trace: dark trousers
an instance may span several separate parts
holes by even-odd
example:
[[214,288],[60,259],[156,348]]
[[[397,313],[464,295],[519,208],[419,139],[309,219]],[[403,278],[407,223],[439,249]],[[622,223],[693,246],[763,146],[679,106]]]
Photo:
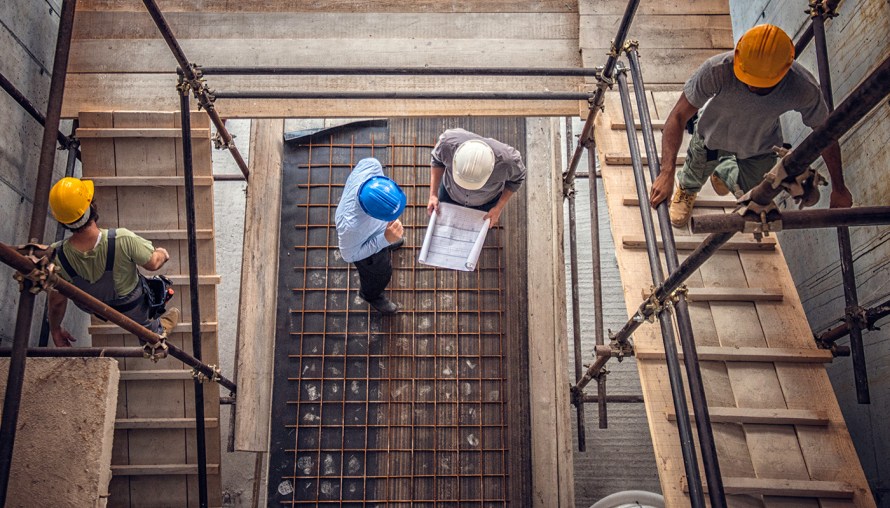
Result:
[[380,297],[391,280],[392,273],[391,254],[389,248],[384,248],[383,250],[364,259],[355,262],[354,264],[359,274],[361,288],[360,291],[362,297],[367,300],[371,301]]
[[[466,206],[457,202],[450,196],[442,183],[441,182],[438,191],[438,198],[440,202],[455,204],[461,206]],[[499,195],[487,203],[481,205],[469,207],[470,208],[487,212],[491,210],[497,203],[502,195]]]

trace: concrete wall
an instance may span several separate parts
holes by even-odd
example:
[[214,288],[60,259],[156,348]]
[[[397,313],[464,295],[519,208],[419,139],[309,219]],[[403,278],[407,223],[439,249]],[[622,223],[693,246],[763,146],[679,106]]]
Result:
[[[838,358],[827,368],[857,450],[879,506],[890,508],[890,427],[886,423],[890,416],[890,327],[885,326],[883,330],[866,332],[864,338],[871,398],[871,405],[857,405],[850,358]],[[885,0],[847,0],[841,3],[838,17],[828,22],[826,33],[834,101],[838,105],[874,68],[890,56],[890,4]],[[834,229],[782,232],[780,240],[811,325],[817,332],[835,324],[845,311],[836,234]],[[846,182],[854,197],[855,205],[887,205],[890,201],[890,153],[886,149],[890,141],[890,104],[885,100],[841,140]],[[860,304],[868,306],[887,300],[890,294],[890,227],[852,228],[851,235]],[[803,3],[774,0],[730,0],[736,40],[747,28],[759,23],[768,22],[778,25],[795,38],[806,28],[809,19],[802,13]],[[783,123],[786,140],[797,144],[810,130],[801,126],[797,114],[791,114]],[[799,61],[817,75],[813,43],[799,57]],[[827,207],[828,189],[824,189],[819,208]],[[821,158],[814,166],[827,175]],[[848,338],[839,344],[848,345]]]
[[[45,113],[61,5],[61,0],[11,0],[0,3],[0,72],[40,110]],[[0,92],[0,116],[3,126],[0,130],[0,217],[0,242],[11,244],[26,243],[35,189],[35,176],[37,169],[43,130],[41,126],[4,92]],[[18,299],[18,286],[11,278],[12,270],[3,264],[0,268],[0,344],[9,346],[12,339]],[[88,345],[85,314],[70,310],[66,326],[77,337],[82,337],[78,345]],[[44,296],[40,295],[35,314],[38,318],[32,327],[32,343],[36,343],[43,307]],[[54,181],[64,174],[66,152],[57,152]],[[56,222],[50,219],[44,240],[51,240],[55,233]],[[66,133],[70,132],[70,122],[64,122],[60,129]]]

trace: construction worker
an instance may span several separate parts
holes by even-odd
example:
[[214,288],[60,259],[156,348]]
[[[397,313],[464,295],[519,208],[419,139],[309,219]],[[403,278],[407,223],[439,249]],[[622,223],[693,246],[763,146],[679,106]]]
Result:
[[[760,182],[779,160],[772,147],[782,147],[783,139],[779,117],[787,111],[800,112],[804,124],[812,128],[823,124],[828,116],[828,110],[817,82],[810,72],[794,60],[794,46],[787,34],[776,26],[764,24],[751,28],[739,39],[735,50],[709,58],[686,82],[682,94],[665,122],[662,143],[663,169],[651,188],[650,203],[653,208],[669,196],[674,187],[675,165],[684,127],[698,111],[699,115],[688,149],[686,161],[677,175],[677,186],[670,204],[670,218],[674,226],[682,227],[687,224],[698,192],[709,177],[716,192],[723,196],[732,191],[738,198]],[[835,142],[821,153],[831,177],[832,188],[830,199],[830,207],[848,207],[852,205],[852,197],[844,182],[841,167],[840,147]]]
[[395,314],[400,308],[383,294],[390,281],[392,274],[390,251],[397,249],[403,245],[403,225],[398,219],[406,206],[406,195],[394,181],[384,175],[381,164],[376,158],[365,158],[357,164],[346,181],[341,198],[336,210],[335,218],[338,235],[340,253],[344,261],[354,263],[360,278],[359,296],[382,314]]
[[[97,224],[99,215],[93,200],[94,190],[92,181],[66,177],[55,184],[50,192],[49,203],[54,217],[73,234],[67,239],[53,245],[56,252],[54,263],[58,274],[64,279],[155,333],[168,335],[179,320],[179,309],[171,308],[159,317],[154,317],[146,279],[138,270],[138,265],[149,271],[157,271],[171,258],[164,248],[154,248],[152,243],[124,228],[100,229]],[[60,325],[66,313],[67,298],[56,290],[48,294],[48,319],[53,340],[57,347],[69,347],[75,339]]]
[[490,138],[486,138],[465,130],[457,128],[443,131],[431,153],[430,193],[427,209],[429,215],[437,209],[440,202],[452,203],[488,212],[484,219],[490,219],[490,226],[496,225],[505,206],[514,193],[518,191],[525,179],[526,170],[520,153],[515,148]]

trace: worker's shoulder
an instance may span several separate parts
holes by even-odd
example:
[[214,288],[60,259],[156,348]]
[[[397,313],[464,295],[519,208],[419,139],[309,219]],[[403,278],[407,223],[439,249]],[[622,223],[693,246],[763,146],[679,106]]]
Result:
[[119,239],[129,239],[133,238],[140,239],[145,239],[132,231],[126,228],[119,227],[117,228],[113,228],[115,231],[115,237]]
[[805,66],[794,60],[788,73],[788,77],[790,77],[792,85],[799,88],[814,89],[821,91],[818,81],[812,73]]

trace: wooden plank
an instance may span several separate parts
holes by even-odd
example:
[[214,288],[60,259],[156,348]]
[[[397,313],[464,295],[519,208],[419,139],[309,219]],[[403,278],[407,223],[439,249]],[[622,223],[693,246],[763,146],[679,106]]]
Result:
[[528,243],[528,259],[534,259],[542,269],[528,271],[528,295],[536,295],[529,299],[528,312],[530,412],[531,424],[532,507],[575,506],[572,465],[570,412],[565,364],[568,353],[566,340],[565,303],[565,274],[563,254],[563,215],[562,211],[559,126],[556,119],[529,119],[527,129],[539,135],[528,138],[527,161],[536,161],[547,170],[530,172],[526,183],[528,208],[527,228],[537,233],[534,241]]
[[[625,121],[621,120],[613,120],[610,124],[611,130],[626,130],[627,125]],[[652,119],[652,126],[653,130],[664,130],[664,120]],[[643,128],[640,121],[635,121],[635,129],[639,130]]]
[[[187,240],[187,230],[183,229],[177,229],[173,230],[135,230],[132,232],[148,240]],[[213,230],[207,229],[198,229],[196,232],[196,238],[200,240],[207,240],[213,238]]]
[[[480,100],[360,100],[246,100],[218,99],[215,104],[217,110],[227,118],[344,118],[367,117],[450,116],[457,114],[475,116],[573,116],[578,114],[578,101],[530,100],[524,101]],[[577,78],[560,78],[557,86],[551,86],[555,78],[533,79],[517,77],[495,81],[470,77],[451,77],[439,82],[429,79],[384,76],[315,78],[300,80],[274,76],[262,78],[213,76],[212,81],[215,89],[272,91],[289,90],[336,91],[340,90],[389,91],[396,89],[408,91],[501,91],[530,91],[563,90],[578,91],[581,81]],[[179,108],[178,96],[170,91],[175,83],[175,74],[101,73],[78,74],[68,73],[62,115],[66,118],[75,118],[82,112],[112,109],[175,110]],[[305,85],[312,82],[328,83],[314,88]],[[95,89],[108,90],[103,94],[96,94]],[[197,112],[197,104],[192,100],[192,108]],[[544,57],[541,62],[550,62]]]
[[[560,67],[581,67],[581,60],[576,39],[437,39],[420,37],[386,39],[374,38],[339,39],[336,45],[325,39],[187,39],[178,41],[189,58],[206,66],[367,66],[369,55],[374,55],[374,64],[384,66],[391,65],[403,67],[435,65],[446,67],[531,67],[535,66]],[[106,40],[85,40],[72,40],[68,73],[169,73],[175,70],[176,62],[164,40],[115,40],[112,45]],[[169,93],[175,95],[171,86]],[[503,80],[498,78],[489,81]]]
[[690,288],[688,294],[689,301],[696,302],[779,302],[783,300],[784,294],[781,289],[766,288],[718,287],[709,287],[707,288]]
[[121,371],[121,381],[143,381],[166,380],[188,380],[193,378],[191,370],[181,369],[171,369],[167,370],[125,370]]
[[[734,239],[729,241],[720,248],[723,250],[775,250],[776,244],[776,240],[771,237],[766,237],[760,242],[744,239]],[[678,250],[693,250],[699,246],[706,237],[675,236],[675,243]],[[628,235],[622,237],[622,243],[625,248],[632,249],[646,249],[646,244],[644,236],[640,235]],[[657,243],[659,248],[663,248],[663,242],[659,237]]]
[[[786,497],[848,499],[852,499],[854,495],[854,488],[849,484],[844,482],[830,481],[800,480],[764,478],[751,478],[723,477],[724,492],[728,495],[748,495]],[[684,480],[683,491],[689,491]],[[703,491],[708,492],[706,483]]]
[[[133,128],[129,129],[117,128],[78,128],[76,132],[76,136],[81,139],[98,138],[126,138],[130,137],[139,138],[182,138],[182,133],[181,129],[162,128]],[[194,138],[210,138],[209,130],[197,128],[199,129],[191,129],[191,136]]]
[[[386,13],[382,12],[224,12],[165,12],[165,18],[179,41],[191,39],[346,39],[446,37],[460,39],[578,39],[578,16],[572,12],[536,13],[517,12],[501,13],[415,12]],[[78,9],[74,25],[73,39],[160,39],[161,35],[145,8],[134,12],[88,11]]]
[[237,380],[243,403],[236,413],[235,424],[235,449],[241,451],[268,452],[271,410],[272,378],[269,374],[273,369],[277,300],[278,249],[269,247],[279,244],[284,121],[280,120],[254,120],[251,125],[250,174],[245,211],[245,224],[252,225],[245,229],[242,262],[241,289],[238,320],[238,351]]
[[[800,363],[829,363],[834,360],[831,351],[813,348],[788,348],[701,346],[697,348],[699,361],[754,362],[766,363],[773,362]],[[639,360],[664,360],[664,354],[662,349],[635,347],[635,357]],[[684,357],[681,351],[680,358]]]
[[[625,153],[605,153],[605,162],[610,165],[627,166],[632,165],[632,159],[630,155]],[[676,164],[680,166],[685,163],[686,155],[684,154],[679,154],[677,158]],[[648,157],[645,155],[641,155],[641,162],[644,166],[648,164]]]
[[[156,3],[164,13],[181,11],[190,12],[335,12],[340,13],[363,12],[385,12],[389,13],[412,12],[502,12],[510,13],[521,12],[577,12],[578,6],[575,2],[567,2],[563,0],[461,0],[451,1],[446,4],[433,0],[419,0],[407,2],[390,0],[371,3],[361,0],[330,0],[322,2],[295,2],[291,0],[242,0],[235,2],[228,0],[204,0],[198,3],[193,0],[160,0]],[[144,6],[140,0],[82,0],[78,3],[77,10],[122,11],[135,11],[144,10]],[[709,4],[715,0],[706,0]]]
[[[111,176],[107,177],[90,177],[96,187],[184,187],[184,180],[182,177],[174,176]],[[194,176],[194,186],[211,186],[213,183],[212,177],[202,176]]]
[[[651,15],[655,14],[685,16],[699,14],[728,14],[728,0],[698,0],[691,2],[684,0],[665,0],[658,2],[640,2],[636,15]],[[625,0],[579,0],[578,5],[578,10],[580,15],[612,14],[622,16],[628,4]]]
[[[115,419],[115,429],[125,429],[129,430],[136,429],[158,429],[189,428],[195,428],[196,422],[194,418],[128,418],[124,419]],[[205,428],[216,428],[220,425],[218,418],[205,418]]]
[[[157,464],[153,465],[112,465],[112,474],[115,476],[137,476],[170,475],[198,475],[197,464]],[[219,464],[207,463],[207,472],[210,476],[219,474]]]
[[[678,15],[673,13],[666,15],[636,14],[626,39],[639,41],[642,56],[652,48],[710,49],[715,48],[728,50],[734,46],[731,21],[729,16],[725,13],[713,15],[698,15],[694,14]],[[579,43],[582,48],[596,48],[609,47],[619,27],[621,16],[613,14],[580,15]]]
[[[198,281],[199,285],[215,285],[219,284],[221,279],[219,275],[198,275]],[[166,275],[174,285],[183,286],[187,286],[190,282],[189,275],[172,275]]]
[[[830,423],[827,414],[822,411],[783,409],[720,407],[708,407],[711,423],[766,424],[808,425],[819,426],[826,426]],[[676,413],[670,409],[665,413],[669,421],[676,421]],[[694,414],[690,412],[690,418],[694,418]]]
[[[714,197],[702,196],[700,195],[695,202],[695,207],[728,208],[734,208],[737,203],[735,199],[730,199],[722,197]],[[622,203],[627,206],[638,206],[639,202],[638,197],[629,195],[623,198]],[[764,238],[766,241],[768,238]]]

